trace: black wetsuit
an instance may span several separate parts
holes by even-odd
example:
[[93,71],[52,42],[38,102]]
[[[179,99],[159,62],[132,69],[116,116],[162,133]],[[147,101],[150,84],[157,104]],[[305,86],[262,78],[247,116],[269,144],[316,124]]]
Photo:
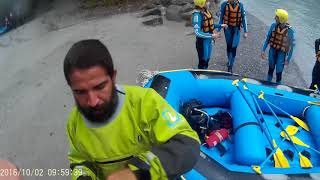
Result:
[[[320,63],[316,58],[316,60],[312,73],[312,82],[309,88],[310,89],[315,89],[313,90],[317,89],[313,86],[316,85],[317,85],[320,90]],[[320,38],[315,41],[315,53],[317,54],[319,53],[320,39]]]

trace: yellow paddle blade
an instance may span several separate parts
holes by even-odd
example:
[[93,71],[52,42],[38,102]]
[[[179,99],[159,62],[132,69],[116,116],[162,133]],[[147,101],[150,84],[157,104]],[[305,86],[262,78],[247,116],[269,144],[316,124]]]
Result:
[[308,104],[315,105],[316,105],[320,106],[320,101],[308,101]]
[[[300,129],[297,127],[292,125],[288,125],[286,129],[287,133],[291,136],[295,135],[298,131]],[[286,139],[290,139],[285,135],[287,134],[283,131],[281,132],[280,133],[281,137],[286,137]]]
[[240,81],[247,82],[247,78],[244,78]]
[[301,140],[298,138],[294,136],[291,136],[292,141],[296,144],[302,146],[309,148],[310,146],[306,144]]
[[281,137],[286,137],[286,139],[290,139],[285,135],[287,134],[283,131],[281,131],[280,134]]
[[264,93],[265,92],[261,91],[258,97],[260,99],[264,99]]
[[273,155],[274,160],[275,164],[275,167],[278,168],[288,168],[290,167],[289,163],[287,159],[284,155],[282,151],[277,145],[274,139],[272,140],[274,148],[277,148],[276,152]]
[[253,165],[252,168],[257,174],[262,174],[261,169],[261,167],[259,166]]
[[300,126],[307,131],[311,131],[310,130],[308,126],[305,122],[300,119],[296,117],[291,115],[290,118],[293,120]]
[[292,125],[288,125],[286,129],[287,133],[291,136],[296,134],[298,132],[299,128],[296,126]]
[[287,159],[284,155],[281,149],[278,147],[276,151],[273,156],[274,157],[275,165],[276,168],[290,168],[290,167],[289,163]]
[[248,87],[245,85],[243,85],[244,90],[248,90]]
[[237,79],[233,81],[232,84],[232,85],[236,86],[240,86],[238,85],[239,79]]
[[300,162],[300,166],[303,168],[312,168],[313,166],[311,162],[308,158],[304,156],[299,152]]

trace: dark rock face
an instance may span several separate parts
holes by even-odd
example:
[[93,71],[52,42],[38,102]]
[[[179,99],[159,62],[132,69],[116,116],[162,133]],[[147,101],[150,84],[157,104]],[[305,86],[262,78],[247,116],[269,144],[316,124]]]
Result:
[[40,7],[40,9],[46,6],[50,7],[51,2],[55,1],[53,0],[0,0],[0,24],[2,24],[2,20],[3,20],[5,16],[10,16],[10,12],[12,14],[11,18],[15,21],[14,23],[18,25],[18,26],[24,23],[29,19],[30,19],[33,14],[37,12]]
[[156,4],[150,3],[146,3],[148,4],[144,4],[141,8],[143,10],[147,10],[151,9],[156,8]]
[[195,6],[189,3],[188,3],[186,4],[185,5],[181,7],[181,11],[179,12],[184,13],[194,10],[193,9],[194,7]]
[[163,24],[163,20],[161,16],[153,15],[146,17],[142,23],[145,25],[152,26],[162,25]]
[[170,5],[166,10],[166,16],[167,20],[175,21],[180,22],[182,21],[182,18],[180,13],[181,7],[182,6],[174,5]]
[[193,11],[191,11],[181,14],[181,18],[187,21],[190,21],[191,20],[192,12]]
[[158,8],[152,8],[154,9],[150,9],[144,12],[141,17],[144,17],[152,15],[156,15],[161,16],[161,10]]
[[172,0],[171,3],[171,4],[176,5],[180,5],[181,6],[187,4],[188,2],[184,0]]
[[[194,6],[193,0],[150,0],[144,4],[141,9],[144,11],[140,17],[157,16],[165,16],[166,20],[179,22],[184,21],[186,22],[185,26],[190,26],[191,24],[191,19]],[[216,14],[219,10],[219,5],[221,0],[213,0],[210,6],[210,11],[214,14]],[[149,22],[149,18],[144,21]],[[160,23],[156,25],[163,24],[161,23]],[[154,21],[156,21],[155,18]]]
[[171,0],[160,0],[160,4],[167,7],[168,6],[171,4]]

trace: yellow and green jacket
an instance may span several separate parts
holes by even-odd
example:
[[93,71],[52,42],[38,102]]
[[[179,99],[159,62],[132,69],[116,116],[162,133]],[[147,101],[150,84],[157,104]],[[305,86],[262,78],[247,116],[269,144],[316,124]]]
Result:
[[73,108],[68,118],[67,125],[67,133],[70,146],[68,157],[71,169],[73,169],[72,179],[77,179],[81,176],[89,176],[93,179],[104,179],[113,172],[125,168],[129,168],[135,172],[146,172],[151,179],[173,179],[190,170],[196,162],[199,154],[199,140],[196,132],[192,130],[185,118],[174,110],[157,92],[150,88],[144,88],[133,86],[117,86],[117,92],[119,101],[115,112],[106,123],[98,124],[94,124],[90,121],[86,120],[76,107]]

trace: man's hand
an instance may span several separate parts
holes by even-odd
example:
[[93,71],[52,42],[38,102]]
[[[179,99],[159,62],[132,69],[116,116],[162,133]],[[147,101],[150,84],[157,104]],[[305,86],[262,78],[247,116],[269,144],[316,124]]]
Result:
[[133,172],[128,168],[118,171],[115,172],[110,175],[105,179],[107,180],[137,180],[137,178]]
[[318,62],[319,61],[320,63],[320,56],[316,56]]
[[284,62],[284,65],[288,65],[289,63],[288,59],[287,61],[286,59]]
[[245,38],[249,37],[248,36],[248,33],[246,31],[243,36]]
[[225,24],[220,25],[223,27],[221,28],[228,28],[228,26],[229,25]]
[[261,54],[261,58],[265,60],[267,59],[267,56],[265,52],[262,52]]
[[212,39],[216,40],[217,39],[220,37],[220,33],[215,33],[215,31],[212,35]]

